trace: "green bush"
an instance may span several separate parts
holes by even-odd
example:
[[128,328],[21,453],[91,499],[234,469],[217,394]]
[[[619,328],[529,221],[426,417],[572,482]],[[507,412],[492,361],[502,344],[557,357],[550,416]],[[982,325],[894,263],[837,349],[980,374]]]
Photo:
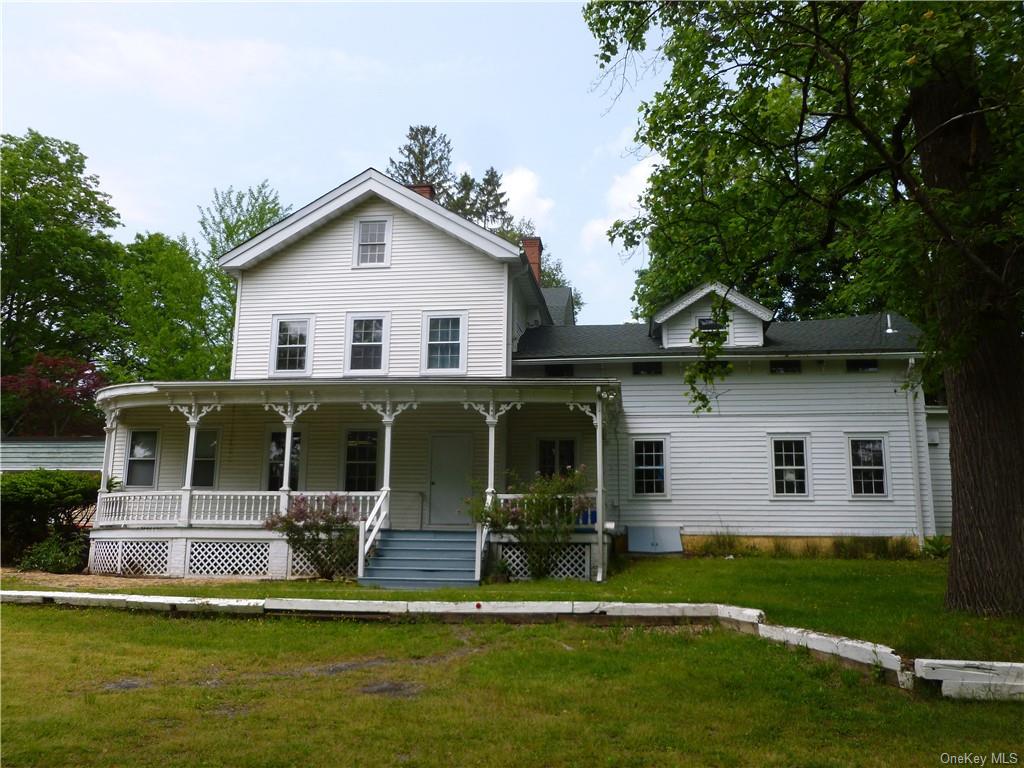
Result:
[[757,554],[757,548],[751,544],[744,544],[738,535],[727,532],[719,532],[707,536],[694,550],[697,555],[708,557],[719,557],[752,555]]
[[45,541],[52,533],[67,539],[78,530],[73,519],[74,510],[94,504],[99,488],[99,475],[95,473],[80,473],[61,470],[39,470],[0,475],[0,501],[3,511],[0,521],[0,562],[7,565],[17,562],[31,545]]
[[514,500],[505,505],[498,503],[488,507],[483,496],[477,493],[469,501],[469,512],[476,522],[485,524],[493,530],[511,533],[523,548],[531,578],[543,578],[550,575],[561,552],[567,544],[581,514],[590,508],[590,500],[585,494],[586,480],[581,467],[560,475],[546,477],[538,474],[529,485],[522,489],[522,498]]
[[345,576],[354,569],[358,559],[358,511],[354,502],[345,495],[330,494],[323,499],[324,504],[311,507],[308,497],[300,494],[291,498],[288,515],[276,515],[265,522],[267,528],[284,534],[293,552],[300,552],[306,555],[319,577],[330,580],[338,576]]
[[28,547],[18,563],[19,571],[36,570],[62,574],[71,573],[79,573],[85,569],[88,559],[89,538],[87,533],[75,532],[64,534],[54,531],[45,539]]
[[923,549],[923,554],[930,559],[944,559],[949,555],[951,548],[951,540],[947,537],[938,535],[926,538]]

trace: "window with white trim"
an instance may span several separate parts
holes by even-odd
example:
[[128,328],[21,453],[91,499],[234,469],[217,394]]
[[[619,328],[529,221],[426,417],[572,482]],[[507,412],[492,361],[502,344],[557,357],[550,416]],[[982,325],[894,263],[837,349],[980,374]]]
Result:
[[147,487],[152,488],[156,486],[156,473],[158,450],[158,432],[154,430],[133,430],[129,432],[124,485],[128,487]]
[[378,490],[378,462],[379,432],[374,429],[348,430],[346,435],[345,450],[345,490],[349,492],[372,491]]
[[388,266],[390,262],[390,239],[391,221],[390,217],[373,217],[357,220],[355,228],[355,244],[354,265],[358,267],[381,267]]
[[311,336],[312,320],[308,317],[275,317],[273,324],[272,372],[276,374],[309,374],[311,359]]
[[778,496],[809,496],[809,491],[807,459],[808,455],[806,438],[797,436],[780,436],[771,438],[773,481],[773,495]]
[[193,460],[192,487],[199,488],[212,488],[216,486],[217,466],[217,460],[220,432],[217,428],[207,430],[197,430],[196,434],[195,451]]
[[467,317],[466,313],[431,313],[424,316],[423,368],[427,372],[435,374],[460,374],[466,372],[466,333]]
[[633,493],[638,496],[645,495],[666,495],[666,442],[664,438],[634,438],[632,442],[633,462]]
[[[270,431],[267,458],[267,476],[268,480],[266,490],[271,491],[278,491],[283,487],[286,431]],[[299,487],[302,433],[298,431],[293,431],[292,436],[290,465],[289,470],[289,486],[293,491]]]
[[538,473],[545,477],[551,477],[555,475],[565,475],[573,470],[576,466],[576,447],[575,440],[571,438],[540,438],[538,442]]
[[348,349],[346,359],[346,372],[355,373],[383,373],[387,371],[388,354],[389,316],[386,312],[377,314],[349,314],[348,319]]
[[853,496],[887,496],[885,449],[884,437],[849,437],[852,491]]

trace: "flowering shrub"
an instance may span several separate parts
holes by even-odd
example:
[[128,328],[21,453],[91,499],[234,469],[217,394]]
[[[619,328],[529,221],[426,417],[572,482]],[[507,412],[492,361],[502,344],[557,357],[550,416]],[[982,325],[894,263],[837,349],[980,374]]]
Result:
[[581,513],[589,509],[591,502],[585,492],[586,480],[581,467],[577,469],[568,468],[565,474],[546,477],[538,473],[530,483],[520,489],[513,484],[509,488],[509,492],[522,494],[521,498],[513,499],[488,506],[480,495],[475,496],[470,506],[470,513],[476,521],[485,524],[493,530],[512,534],[523,548],[531,576],[542,579],[550,574],[561,551],[566,545]]
[[351,570],[358,557],[358,510],[354,501],[345,495],[332,494],[324,497],[318,497],[315,504],[305,495],[291,496],[288,514],[272,516],[266,522],[264,527],[284,534],[293,552],[302,552],[308,559],[319,578],[332,579]]

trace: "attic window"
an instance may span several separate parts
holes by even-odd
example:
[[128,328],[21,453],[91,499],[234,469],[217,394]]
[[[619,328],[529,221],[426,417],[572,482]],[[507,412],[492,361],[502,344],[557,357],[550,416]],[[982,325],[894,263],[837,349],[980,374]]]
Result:
[[846,369],[848,373],[877,372],[879,369],[878,359],[848,359],[846,362]]
[[639,376],[662,375],[663,370],[661,361],[644,361],[642,362],[634,362],[632,365],[632,371],[634,376]]
[[701,333],[710,332],[721,332],[726,330],[721,324],[716,322],[712,317],[702,317],[698,319],[698,329]]
[[571,364],[550,364],[545,366],[545,376],[550,377],[574,377],[574,366]]
[[770,374],[798,374],[802,372],[802,365],[800,360],[772,360],[770,363]]
[[355,242],[354,265],[358,267],[387,267],[390,262],[390,241],[391,221],[390,217],[371,217],[357,220],[355,227]]

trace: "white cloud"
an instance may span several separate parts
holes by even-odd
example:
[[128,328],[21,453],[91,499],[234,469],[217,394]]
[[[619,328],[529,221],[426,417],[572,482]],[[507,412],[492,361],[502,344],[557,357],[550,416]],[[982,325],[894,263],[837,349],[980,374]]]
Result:
[[102,26],[82,26],[75,29],[75,44],[67,48],[39,51],[36,62],[48,69],[53,77],[79,82],[99,91],[119,93],[126,91],[179,108],[186,107],[214,115],[228,115],[248,104],[265,98],[270,89],[281,87],[282,82],[312,71],[347,80],[363,80],[379,74],[384,66],[373,60],[350,55],[341,50],[325,48],[296,49],[260,38],[203,38],[178,36],[148,29],[118,29]]
[[641,160],[629,168],[624,174],[615,175],[605,195],[606,211],[603,216],[590,219],[581,227],[580,238],[581,246],[585,252],[590,252],[599,245],[607,242],[607,230],[615,220],[634,218],[639,211],[639,198],[646,188],[648,178],[661,158],[655,154]]
[[502,187],[508,198],[508,207],[511,214],[517,218],[524,217],[532,220],[540,231],[550,223],[550,214],[555,205],[554,199],[542,197],[539,190],[541,177],[533,171],[525,167],[519,166],[502,173]]

